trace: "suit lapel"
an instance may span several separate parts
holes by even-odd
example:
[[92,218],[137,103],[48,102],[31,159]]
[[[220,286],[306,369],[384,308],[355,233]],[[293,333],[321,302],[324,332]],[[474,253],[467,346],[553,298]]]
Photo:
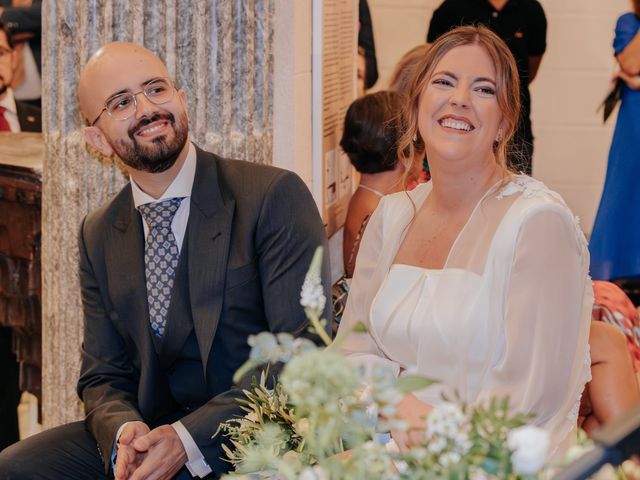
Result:
[[18,101],[16,101],[16,109],[21,131],[26,132],[42,132],[41,123],[41,112],[36,108]]
[[105,243],[105,254],[110,292],[115,308],[122,314],[126,313],[127,320],[123,322],[131,333],[132,338],[142,346],[147,345],[151,337],[149,330],[149,319],[144,261],[144,239],[142,225],[134,206],[132,196],[129,189],[129,193],[121,204],[119,212],[108,233],[108,237]]
[[215,157],[197,148],[197,165],[191,200],[191,205],[188,226],[188,255],[189,289],[194,327],[203,364],[203,369],[206,376],[209,355],[222,309],[224,289],[231,232],[235,203],[234,199],[224,199],[220,188]]

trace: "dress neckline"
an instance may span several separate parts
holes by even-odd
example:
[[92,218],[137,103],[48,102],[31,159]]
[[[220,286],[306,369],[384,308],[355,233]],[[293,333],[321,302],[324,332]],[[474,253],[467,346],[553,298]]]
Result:
[[[443,271],[449,263],[452,253],[457,245],[459,240],[482,203],[500,184],[503,180],[499,179],[490,186],[480,198],[475,205],[466,221],[452,243],[446,257],[443,268],[439,269],[427,269],[423,267],[415,266],[415,268],[421,268],[425,270]],[[397,258],[398,252],[402,246],[409,228],[406,228],[400,239],[394,255],[392,265],[403,265],[412,266],[412,265],[396,262],[395,263],[395,258]],[[420,209],[431,193],[432,189],[431,187],[426,193],[419,205],[414,204],[415,210]],[[430,181],[429,183],[423,185],[430,185]]]
[[436,274],[441,272],[445,269],[428,268],[404,263],[394,263],[391,265],[391,269],[404,268],[412,269],[421,271],[425,273],[431,273]]

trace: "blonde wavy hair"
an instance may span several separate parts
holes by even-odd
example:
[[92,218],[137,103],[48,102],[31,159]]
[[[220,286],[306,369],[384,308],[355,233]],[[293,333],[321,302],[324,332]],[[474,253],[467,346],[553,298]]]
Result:
[[389,90],[401,93],[403,95],[408,93],[415,70],[428,51],[430,47],[428,44],[421,44],[414,47],[403,55],[399,62],[396,65],[389,81]]
[[513,154],[512,144],[518,123],[521,109],[520,90],[520,83],[516,63],[508,47],[495,33],[483,26],[463,26],[454,29],[443,35],[434,42],[416,67],[407,93],[407,98],[403,111],[403,133],[398,144],[398,156],[405,165],[410,165],[416,152],[425,151],[425,144],[418,130],[418,122],[420,98],[430,79],[436,66],[448,52],[459,46],[476,45],[483,47],[489,56],[496,70],[496,93],[498,105],[503,116],[503,125],[501,138],[493,144],[494,157],[506,176],[509,172],[507,157]]

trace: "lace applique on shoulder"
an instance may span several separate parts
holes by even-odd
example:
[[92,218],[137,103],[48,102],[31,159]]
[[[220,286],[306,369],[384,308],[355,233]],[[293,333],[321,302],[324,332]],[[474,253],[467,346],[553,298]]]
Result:
[[[542,182],[526,175],[514,175],[511,181],[501,188],[496,197],[499,200],[517,193],[522,192],[522,197],[529,198],[542,193],[548,194],[563,206],[569,210],[567,205],[559,194],[551,190]],[[588,250],[588,244],[579,223],[580,217],[571,215],[576,235],[582,255]]]
[[541,192],[551,192],[542,181],[536,180],[531,177],[524,175],[516,175],[511,181],[501,188],[496,197],[499,200],[505,197],[513,195],[521,191],[526,198],[531,197]]

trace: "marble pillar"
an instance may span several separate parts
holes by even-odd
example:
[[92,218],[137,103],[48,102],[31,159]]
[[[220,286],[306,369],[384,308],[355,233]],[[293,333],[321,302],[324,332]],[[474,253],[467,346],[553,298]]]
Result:
[[43,397],[44,426],[49,427],[81,418],[83,413],[75,388],[79,372],[80,348],[82,340],[82,315],[77,272],[77,234],[80,223],[87,212],[99,206],[126,183],[126,178],[111,159],[99,159],[85,147],[76,93],[78,75],[85,62],[101,45],[113,40],[131,41],[143,44],[158,54],[165,62],[178,87],[184,89],[187,95],[192,139],[200,146],[225,156],[261,163],[272,164],[272,73],[273,69],[272,36],[273,0],[46,0],[43,4],[43,124],[45,139],[42,258],[43,284]]

